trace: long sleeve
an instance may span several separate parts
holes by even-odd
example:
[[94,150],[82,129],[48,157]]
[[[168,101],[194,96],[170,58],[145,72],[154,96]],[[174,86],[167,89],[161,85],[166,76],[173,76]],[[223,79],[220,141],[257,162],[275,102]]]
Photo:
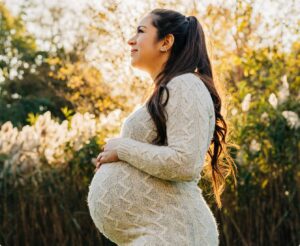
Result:
[[192,77],[179,75],[171,80],[167,85],[169,89],[169,100],[166,106],[167,118],[166,124],[168,144],[167,146],[160,146],[148,143],[141,142],[130,138],[121,138],[117,148],[118,158],[147,173],[158,178],[173,181],[190,181],[198,177],[200,173],[208,147],[209,129],[209,118],[213,112],[209,111],[207,92],[205,93],[204,88],[199,85],[200,81]]

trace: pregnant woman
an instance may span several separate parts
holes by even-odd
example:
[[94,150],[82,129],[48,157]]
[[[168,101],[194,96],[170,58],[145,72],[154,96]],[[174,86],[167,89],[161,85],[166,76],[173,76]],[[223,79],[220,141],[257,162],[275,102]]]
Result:
[[[227,130],[226,124],[221,114],[221,101],[214,85],[211,64],[207,53],[203,29],[195,16],[187,17],[176,11],[164,9],[154,9],[142,19],[136,33],[128,42],[131,47],[131,65],[149,73],[153,80],[154,89],[147,101],[128,116],[122,124],[119,137],[109,139],[97,159],[96,172],[90,185],[87,200],[91,217],[99,231],[114,243],[123,246],[140,246],[144,245],[159,246],[169,245],[188,246],[215,246],[219,244],[219,232],[215,217],[206,202],[198,185],[202,169],[211,178],[213,190],[218,207],[222,205],[220,197],[224,189],[225,179],[230,173],[235,178],[235,165],[226,150],[225,138]],[[221,162],[219,156],[222,152],[227,162]],[[209,154],[209,163],[205,157]]]

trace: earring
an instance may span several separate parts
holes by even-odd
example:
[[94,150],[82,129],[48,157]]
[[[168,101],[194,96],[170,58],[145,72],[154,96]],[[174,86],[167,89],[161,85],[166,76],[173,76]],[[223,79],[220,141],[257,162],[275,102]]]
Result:
[[162,49],[161,47],[161,51],[166,52],[167,52],[167,49],[166,48]]

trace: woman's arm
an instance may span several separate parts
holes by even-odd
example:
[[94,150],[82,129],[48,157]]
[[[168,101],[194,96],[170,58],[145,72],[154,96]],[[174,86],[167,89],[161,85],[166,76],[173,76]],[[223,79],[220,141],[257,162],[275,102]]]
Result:
[[167,85],[169,89],[169,100],[166,107],[168,118],[166,123],[167,131],[168,146],[160,146],[142,142],[127,138],[120,138],[117,150],[117,154],[120,160],[126,161],[133,166],[153,176],[163,179],[173,181],[190,181],[198,177],[200,173],[208,146],[207,146],[209,134],[209,119],[210,113],[208,109],[207,97],[204,96],[203,90],[199,85],[200,81],[186,76],[176,76]]

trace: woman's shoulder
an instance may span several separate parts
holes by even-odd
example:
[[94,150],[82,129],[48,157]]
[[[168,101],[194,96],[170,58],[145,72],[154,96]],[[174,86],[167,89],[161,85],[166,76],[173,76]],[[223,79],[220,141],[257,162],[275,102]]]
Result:
[[201,93],[209,94],[209,92],[204,83],[200,77],[194,73],[190,72],[186,73],[174,76],[167,84],[167,87],[172,90],[173,89],[175,89],[180,88],[180,89],[190,93],[192,93],[203,94]]
[[175,76],[168,82],[167,87],[171,90],[170,94],[172,94],[172,90],[175,97],[175,94],[179,94],[183,95],[187,98],[190,103],[194,100],[201,104],[205,104],[212,113],[214,106],[211,95],[208,89],[200,77],[194,73],[190,72],[189,73],[185,73]]
[[190,72],[186,73],[185,73],[174,76],[167,84],[167,85],[171,86],[175,86],[179,84],[182,85],[190,86],[200,84],[201,86],[205,86],[204,83],[199,76],[194,73]]

